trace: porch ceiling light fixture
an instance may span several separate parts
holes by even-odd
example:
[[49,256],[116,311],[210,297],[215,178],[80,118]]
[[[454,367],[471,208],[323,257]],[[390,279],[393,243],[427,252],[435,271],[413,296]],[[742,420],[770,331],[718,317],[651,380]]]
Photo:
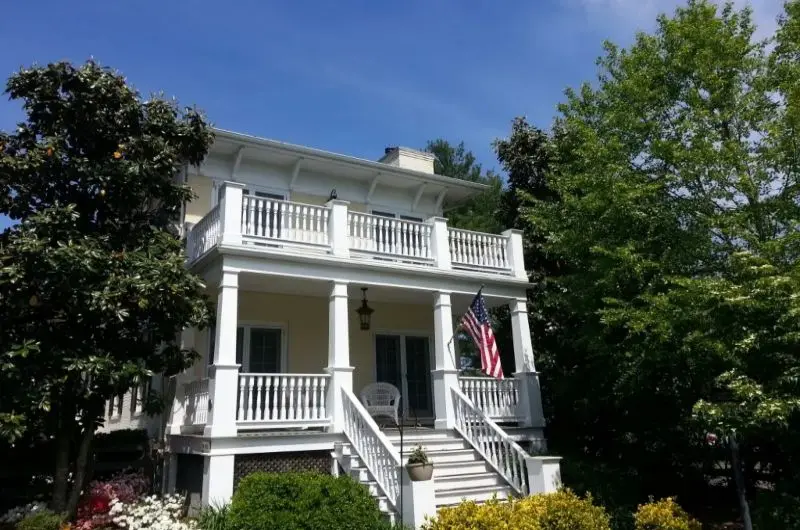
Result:
[[357,310],[359,317],[361,330],[369,330],[371,322],[371,316],[374,310],[368,306],[366,295],[367,288],[361,288],[363,295],[362,304]]

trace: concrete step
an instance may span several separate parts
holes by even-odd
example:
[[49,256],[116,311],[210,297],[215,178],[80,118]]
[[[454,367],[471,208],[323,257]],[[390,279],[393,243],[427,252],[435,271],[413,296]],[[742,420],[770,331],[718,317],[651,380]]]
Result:
[[457,462],[468,463],[477,461],[481,461],[480,456],[472,449],[461,448],[463,449],[452,449],[440,450],[428,453],[429,460],[434,463],[434,468],[435,470],[436,464]]
[[487,472],[493,473],[495,471],[484,460],[475,460],[468,462],[462,462],[458,461],[452,462],[439,462],[434,467],[433,478],[439,479],[451,476],[457,476],[463,474],[469,474]]
[[508,486],[503,478],[495,472],[486,471],[475,473],[462,473],[454,475],[436,477],[434,480],[434,485],[437,497],[450,491],[463,488],[476,488],[496,486]]
[[464,499],[479,502],[485,502],[495,497],[500,500],[506,499],[513,496],[513,491],[510,486],[497,485],[497,486],[466,487],[442,491],[441,494],[437,491],[436,498],[437,507],[449,506],[461,503]]
[[[465,449],[471,446],[463,440],[454,438],[433,438],[421,441],[421,442],[404,440],[403,447],[403,454],[406,455],[412,451],[415,447],[420,446],[428,453],[440,450],[455,449]],[[399,440],[391,442],[399,452],[400,446]]]

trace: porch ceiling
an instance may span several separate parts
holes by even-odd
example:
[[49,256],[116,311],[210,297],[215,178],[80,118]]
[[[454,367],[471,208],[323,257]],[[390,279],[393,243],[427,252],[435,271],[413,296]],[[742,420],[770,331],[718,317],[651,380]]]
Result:
[[[300,296],[308,296],[327,297],[330,292],[330,283],[326,282],[288,277],[269,277],[261,275],[241,273],[239,279],[239,286],[241,290],[282,294],[294,294]],[[409,304],[432,305],[433,301],[433,293],[415,289],[408,289],[388,288],[384,286],[372,286],[365,284],[351,283],[348,287],[348,297],[352,300],[361,300],[362,296],[361,287],[368,287],[367,296],[368,301]],[[453,294],[451,299],[453,314],[459,314],[465,312],[472,299],[472,295]],[[506,304],[508,300],[486,296],[486,303],[489,308]]]

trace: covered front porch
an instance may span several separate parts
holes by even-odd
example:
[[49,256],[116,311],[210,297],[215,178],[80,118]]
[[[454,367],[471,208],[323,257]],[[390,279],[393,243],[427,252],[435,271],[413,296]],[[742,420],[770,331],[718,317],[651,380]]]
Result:
[[[358,397],[364,388],[375,382],[389,382],[401,392],[396,414],[400,425],[451,428],[454,414],[445,389],[455,385],[494,422],[535,427],[540,419],[530,412],[526,372],[506,375],[505,381],[464,375],[459,372],[470,339],[456,331],[457,321],[471,302],[471,294],[435,292],[347,282],[305,280],[240,273],[235,276],[223,273],[216,295],[218,324],[207,330],[187,330],[182,337],[185,346],[195,348],[202,356],[193,368],[179,377],[170,425],[171,434],[202,434],[208,437],[267,431],[336,432],[342,431],[342,387]],[[511,302],[515,333],[528,331],[525,299],[485,297],[490,306]],[[357,311],[362,304],[364,286],[369,307],[373,309],[368,329],[363,329]],[[396,427],[392,418],[379,422],[386,427]]]

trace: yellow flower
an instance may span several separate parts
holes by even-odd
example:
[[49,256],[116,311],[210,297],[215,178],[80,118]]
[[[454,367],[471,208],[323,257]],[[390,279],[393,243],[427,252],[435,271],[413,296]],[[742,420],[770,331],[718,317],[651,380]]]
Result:
[[119,159],[122,157],[122,153],[119,151],[115,151],[113,154],[114,159]]

